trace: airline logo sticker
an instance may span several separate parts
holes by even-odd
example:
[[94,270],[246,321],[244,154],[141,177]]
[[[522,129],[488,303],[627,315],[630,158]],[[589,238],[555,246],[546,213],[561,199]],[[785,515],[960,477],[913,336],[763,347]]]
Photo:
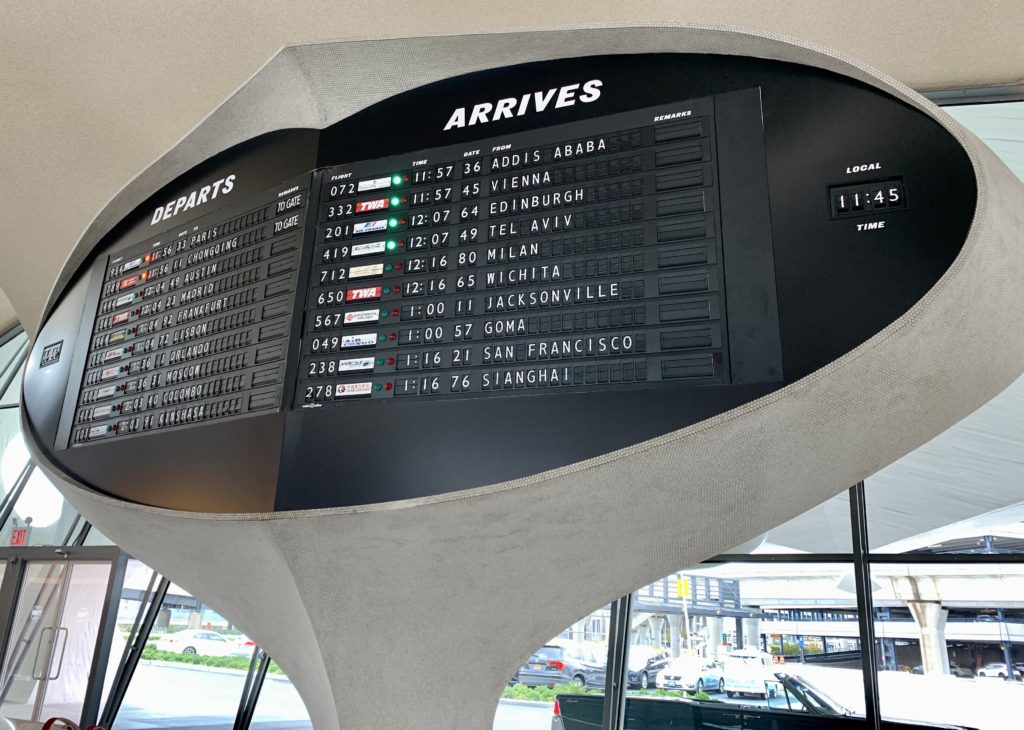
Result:
[[116,325],[129,320],[132,314],[131,310],[113,316],[111,322]]
[[385,253],[386,241],[379,241],[352,245],[351,256],[354,257]]
[[103,363],[121,359],[128,354],[128,348],[116,348],[105,352],[102,357]]
[[345,302],[360,301],[366,301],[380,299],[382,295],[382,286],[376,286],[374,287],[369,287],[350,289],[346,291]]
[[374,358],[355,358],[353,359],[342,360],[337,363],[338,372],[352,372],[370,370],[374,368]]
[[388,210],[390,203],[390,199],[386,197],[384,198],[376,199],[358,202],[355,206],[354,212],[358,214],[375,211]]
[[382,275],[384,271],[384,263],[371,264],[360,266],[355,266],[350,268],[348,273],[349,279],[356,279]]
[[350,312],[344,314],[344,325],[375,323],[379,321],[379,309],[366,310]]
[[387,227],[387,219],[379,219],[381,220],[363,222],[354,224],[353,229],[353,235],[358,235],[367,233],[384,231]]
[[358,183],[357,190],[359,192],[364,192],[391,187],[391,178],[389,175],[388,177],[384,177],[361,181]]
[[125,272],[132,270],[139,267],[143,261],[143,257],[139,257],[125,263],[122,267],[122,271]]
[[372,382],[363,382],[361,383],[345,383],[336,385],[335,390],[335,398],[371,395],[372,391]]
[[375,346],[378,338],[376,333],[367,333],[365,334],[343,336],[342,341],[342,349]]
[[137,293],[131,293],[118,297],[115,301],[115,307],[120,307],[126,304],[133,302],[137,298]]
[[95,399],[101,399],[111,397],[115,395],[118,390],[118,386],[113,385],[109,386],[106,386],[97,390],[95,393]]

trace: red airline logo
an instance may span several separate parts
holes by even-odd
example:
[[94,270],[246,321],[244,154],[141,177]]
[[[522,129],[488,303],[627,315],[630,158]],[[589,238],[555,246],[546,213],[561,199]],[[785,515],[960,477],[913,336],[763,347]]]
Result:
[[385,197],[385,198],[363,201],[356,203],[355,209],[355,213],[363,213],[375,211],[385,210],[389,208],[390,202],[389,198]]
[[345,299],[346,302],[379,299],[382,294],[382,286],[371,287],[352,289],[346,290]]

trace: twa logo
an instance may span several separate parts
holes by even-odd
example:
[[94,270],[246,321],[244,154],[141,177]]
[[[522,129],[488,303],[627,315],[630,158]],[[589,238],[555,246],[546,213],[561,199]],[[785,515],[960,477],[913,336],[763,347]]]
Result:
[[358,202],[355,207],[355,213],[363,213],[388,209],[390,202],[389,198],[382,198],[380,199],[370,200]]
[[346,302],[379,299],[382,294],[382,287],[378,286],[374,287],[368,287],[364,288],[350,289],[346,292],[345,298]]

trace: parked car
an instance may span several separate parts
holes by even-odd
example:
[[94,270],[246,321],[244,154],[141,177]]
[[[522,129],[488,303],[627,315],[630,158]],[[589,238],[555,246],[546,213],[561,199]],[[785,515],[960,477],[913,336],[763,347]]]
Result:
[[231,646],[231,656],[238,656],[248,658],[252,656],[256,646],[255,642],[244,635],[238,635],[233,637],[228,641]]
[[[1007,664],[995,662],[987,664],[977,671],[977,677],[996,677],[1002,679],[1006,679],[1008,675]],[[1015,667],[1013,670],[1013,679],[1020,679],[1022,675]]]
[[664,651],[654,647],[640,646],[634,645],[629,647],[627,667],[628,684],[629,688],[638,689],[647,689],[655,685],[656,679],[659,673],[669,661],[669,656]]
[[226,638],[218,633],[206,630],[186,630],[163,635],[156,643],[156,648],[161,651],[191,655],[218,656],[219,657],[230,656],[235,649],[234,645],[228,642]]
[[538,649],[518,671],[518,683],[529,686],[550,686],[573,684],[590,688],[604,688],[606,672],[606,654],[601,650],[596,651],[589,644],[559,640],[554,640]]
[[745,650],[737,650],[725,656],[723,677],[726,693],[730,698],[738,694],[752,694],[765,699],[772,691],[766,688],[765,681],[775,681],[775,668],[771,655],[761,651]]
[[[949,662],[949,674],[962,678],[973,678],[975,675],[974,670],[967,667],[965,667],[954,662]],[[912,673],[917,674],[924,674],[924,670],[923,665],[918,665],[913,668]]]
[[[799,677],[780,673],[773,678],[764,692],[773,696],[769,707],[754,707],[714,701],[627,695],[625,711],[627,729],[668,730],[678,728],[770,728],[774,730],[829,730],[864,727],[863,716],[856,715]],[[604,709],[604,697],[596,694],[558,695],[553,707],[552,730],[590,730],[601,727]],[[963,726],[901,721],[882,717],[881,730],[922,730],[928,728],[936,730],[972,730]]]
[[721,691],[724,685],[723,680],[723,667],[717,663],[700,657],[690,656],[682,656],[670,660],[666,667],[658,674],[656,682],[659,689],[692,691],[697,692],[714,690]]

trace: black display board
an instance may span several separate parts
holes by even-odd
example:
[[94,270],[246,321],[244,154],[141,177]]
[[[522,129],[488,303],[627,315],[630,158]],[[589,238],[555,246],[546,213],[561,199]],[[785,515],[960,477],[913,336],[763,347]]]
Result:
[[957,141],[929,117],[866,85],[806,66],[739,57],[655,54],[577,58],[496,69],[440,81],[380,102],[323,130],[285,130],[251,140],[205,161],[156,193],[111,230],[46,319],[39,340],[48,345],[26,375],[25,406],[36,440],[73,479],[127,500],[197,511],[266,511],[363,504],[426,496],[518,478],[590,458],[700,422],[794,382],[850,351],[903,314],[930,289],[958,254],[973,216],[976,191],[969,161]]
[[[365,398],[480,398],[542,391],[617,390],[670,385],[781,381],[782,370],[767,201],[761,198],[762,229],[725,251],[721,234],[715,100],[706,97],[455,146],[329,168],[323,174],[296,403],[308,408]],[[765,179],[759,92],[753,89],[734,93],[723,114],[745,117],[756,155],[733,161],[732,177],[749,182],[746,198],[752,200]],[[766,334],[755,349],[747,339],[738,343],[743,372],[731,373],[729,331],[759,328]],[[724,260],[755,256],[759,264],[733,266],[726,282]]]

